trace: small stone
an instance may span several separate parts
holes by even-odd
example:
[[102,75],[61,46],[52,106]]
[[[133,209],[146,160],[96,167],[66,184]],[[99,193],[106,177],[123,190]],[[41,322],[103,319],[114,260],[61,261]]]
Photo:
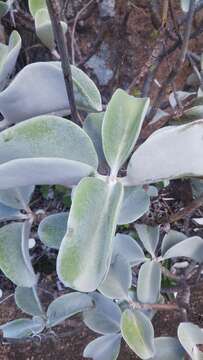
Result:
[[29,249],[31,249],[35,247],[36,243],[35,239],[34,238],[30,238],[29,241]]

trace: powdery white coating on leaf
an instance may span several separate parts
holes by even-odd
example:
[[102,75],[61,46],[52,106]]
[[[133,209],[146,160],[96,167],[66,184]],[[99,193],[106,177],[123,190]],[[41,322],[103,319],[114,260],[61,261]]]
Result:
[[159,263],[158,263],[154,261],[148,261],[142,265],[139,272],[138,276],[137,289],[137,296],[139,301],[143,303],[157,303],[160,297],[161,277],[161,269]]
[[57,272],[60,279],[64,284],[79,291],[90,292],[96,290],[104,278],[109,268],[112,252],[112,241],[115,231],[119,209],[122,200],[123,192],[121,184],[117,183],[115,184],[107,183],[102,180],[94,178],[84,178],[79,184],[74,192],[73,200],[69,215],[67,232],[60,247],[57,262]]
[[168,249],[165,253],[163,257],[163,259],[167,259],[175,257],[187,257],[192,259],[197,262],[202,263],[203,261],[203,239],[197,236],[193,236],[182,241]]
[[0,190],[0,202],[7,206],[9,206],[18,209],[26,209],[26,207],[30,200],[34,190],[34,186],[25,186],[27,187],[15,188],[7,190]]
[[131,153],[139,135],[149,104],[149,98],[136,98],[127,94],[124,90],[118,89],[113,95],[107,107],[104,117],[102,128],[102,138],[104,153],[108,163],[114,173],[116,173]]
[[38,235],[41,241],[47,246],[52,248],[59,249],[61,243],[63,238],[65,235],[67,229],[68,213],[63,212],[61,213],[53,214],[46,217],[41,221],[39,226],[38,229]]
[[0,133],[0,164],[4,163],[11,160],[30,158],[60,158],[78,161],[90,165],[96,169],[98,165],[97,155],[91,140],[85,132],[81,128],[70,121],[57,116],[45,115],[30,119],[5,130]]
[[153,257],[154,257],[156,248],[158,244],[159,238],[159,226],[156,226],[154,227],[142,224],[135,224],[135,227],[139,237],[145,248],[151,255]]
[[111,334],[109,335],[105,335],[94,340],[89,343],[86,347],[83,354],[84,357],[92,358],[94,360],[116,360],[120,352],[121,338],[120,334]]
[[130,186],[144,184],[177,178],[184,177],[199,176],[203,176],[203,120],[198,120],[186,125],[176,126],[169,126],[154,132],[134,153],[128,165],[127,172],[127,176],[123,181]]
[[191,356],[192,360],[202,360],[203,358],[203,352],[200,351],[197,347],[197,345],[203,345],[203,331],[198,326],[194,324],[189,322],[184,322],[186,323],[180,323],[179,327],[178,328],[178,337],[180,341],[181,344],[190,356]]
[[[10,123],[16,123],[40,115],[53,113],[58,114],[68,114],[70,111],[68,99],[62,70],[60,62],[37,62],[26,66],[20,71],[12,82],[4,91],[0,93],[0,111],[4,117]],[[77,107],[82,110],[93,111],[101,111],[102,109],[100,94],[96,86],[90,78],[81,70],[71,65],[73,79],[76,103]],[[23,100],[23,107],[22,104],[22,98]]]
[[138,310],[133,311],[127,308],[122,314],[121,323],[121,329],[122,335],[124,339],[130,348],[142,359],[146,360],[153,356],[155,348],[154,343],[154,332],[152,324],[148,317]]
[[184,360],[184,358],[185,352],[177,338],[167,337],[157,337],[159,338],[155,338],[155,354],[153,358],[150,358],[150,360]]
[[30,336],[36,334],[37,334],[44,330],[45,324],[42,318],[38,317],[34,317],[33,319],[18,319],[7,323],[0,326],[0,330],[4,331],[3,332],[3,337],[7,338],[11,338],[18,339]]
[[6,220],[11,220],[17,218],[21,216],[21,212],[17,209],[12,208],[5,205],[1,203],[0,204],[0,219],[1,221]]
[[162,257],[171,247],[172,247],[177,244],[186,239],[187,237],[186,235],[180,232],[174,230],[170,230],[164,237],[162,241],[161,248]]
[[45,314],[44,313],[38,298],[36,295],[34,288],[22,287],[16,287],[15,292],[15,302],[18,307],[24,312],[30,315],[35,316],[42,316]]
[[142,249],[135,239],[134,240],[131,236],[124,234],[117,233],[115,237],[114,236],[113,246],[113,250],[112,261],[115,256],[119,254],[123,256],[130,265],[133,266],[137,265],[145,261],[146,260],[145,255]]

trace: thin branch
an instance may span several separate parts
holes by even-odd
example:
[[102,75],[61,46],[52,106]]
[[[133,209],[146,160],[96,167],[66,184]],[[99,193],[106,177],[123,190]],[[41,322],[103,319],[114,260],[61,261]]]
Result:
[[72,118],[75,123],[79,125],[80,121],[77,112],[74,93],[73,86],[73,81],[71,71],[71,67],[70,65],[68,49],[63,30],[61,24],[60,20],[60,16],[58,6],[56,2],[56,0],[46,0],[47,5],[52,24],[55,40],[60,54],[63,73],[66,87],[66,89],[69,101]]

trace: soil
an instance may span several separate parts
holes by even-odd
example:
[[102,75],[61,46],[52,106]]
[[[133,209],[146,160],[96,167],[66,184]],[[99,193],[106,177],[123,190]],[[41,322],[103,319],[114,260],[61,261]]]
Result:
[[[113,76],[107,86],[100,86],[97,78],[88,66],[83,64],[82,66],[98,84],[103,96],[104,104],[117,87],[127,89],[135,78],[140,74],[151,55],[157,39],[157,35],[151,22],[150,14],[146,6],[146,1],[129,1],[117,0],[116,5],[116,16],[109,20],[99,18],[98,6],[94,6],[90,15],[79,22],[76,30],[77,36],[76,41],[81,53],[77,58],[77,62],[82,62],[88,56],[97,40],[100,33],[105,32],[102,41],[108,44],[110,53],[108,65],[113,71]],[[14,343],[5,343],[0,346],[0,360],[53,360],[58,359],[63,360],[81,360],[83,351],[87,343],[96,337],[93,333],[84,326],[80,318],[76,317],[74,325],[69,321],[56,328],[56,334],[48,334],[38,338],[34,338],[32,342]],[[50,54],[38,44],[37,39],[18,22],[17,28],[21,34],[25,33],[24,47],[18,65],[18,70],[29,62],[42,60],[50,60]],[[176,336],[177,326],[181,319],[177,312],[168,312],[164,311],[155,315],[153,322],[157,336],[163,335],[168,336]],[[193,288],[189,315],[189,319],[203,327],[203,298],[202,294],[203,286]],[[52,260],[42,254],[39,246],[39,256],[41,260],[38,265],[47,261],[48,272],[43,271],[40,287],[52,292],[54,291],[54,296],[59,296],[59,290],[52,285],[56,283]],[[21,317],[22,313],[15,306],[13,298],[10,298],[0,306],[0,324]],[[170,58],[162,64],[157,75],[157,80],[162,83],[178,55],[176,51]],[[186,79],[191,72],[191,68],[187,63],[177,78],[175,85],[177,89],[183,89]],[[119,360],[135,360],[136,356],[129,349],[126,345],[122,344]],[[0,279],[4,297],[13,293],[14,289],[13,285],[1,275]],[[203,46],[203,37],[194,40],[191,44],[191,50],[197,51]],[[143,78],[132,88],[132,93],[139,95],[143,82]],[[187,199],[178,199],[178,208],[187,203]],[[151,96],[153,99],[158,89],[155,83],[152,89]],[[74,0],[76,14],[82,2]],[[181,230],[185,225],[185,221],[180,221],[176,226]],[[180,195],[181,191],[176,182],[176,195]],[[189,227],[191,232],[195,226],[190,220]],[[46,304],[49,300],[47,294],[44,298]],[[9,22],[6,22],[7,30],[10,30]],[[163,203],[161,203],[159,210],[163,208]],[[179,9],[177,4],[177,14],[179,14]],[[101,42],[96,50],[101,47]],[[185,188],[181,193],[185,194]],[[73,17],[75,16],[73,7]],[[170,187],[170,192],[174,191]],[[45,207],[42,202],[41,207]]]

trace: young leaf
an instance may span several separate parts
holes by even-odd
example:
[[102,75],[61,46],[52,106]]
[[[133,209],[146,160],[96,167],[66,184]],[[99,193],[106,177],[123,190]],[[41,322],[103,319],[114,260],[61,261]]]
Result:
[[[0,93],[0,111],[4,117],[10,124],[19,122],[40,115],[54,113],[60,115],[60,114],[64,115],[70,112],[68,99],[63,75],[60,62],[40,62],[26,65],[18,74],[12,82],[4,91]],[[71,67],[75,94],[76,104],[79,109],[87,111],[101,111],[102,109],[100,93],[90,78],[81,70],[73,66]],[[22,98],[24,102],[22,107]]]
[[123,234],[117,233],[115,237],[114,236],[113,249],[113,257],[118,255],[118,254],[123,256],[130,265],[133,266],[137,265],[145,261],[146,259],[144,253],[142,249],[136,241],[131,236]]
[[150,358],[150,360],[184,360],[184,356],[185,354],[184,350],[177,339],[176,338],[168,337],[157,337],[159,338],[155,338],[155,354],[153,358]]
[[13,223],[8,225],[3,226],[0,230],[0,268],[7,277],[17,285],[20,286],[31,287],[35,285],[36,281],[36,277],[34,273],[31,269],[31,262],[29,265],[29,260],[26,256],[25,251],[23,248],[24,238],[23,240],[24,234],[23,229],[24,225],[21,223]]
[[151,255],[153,258],[155,255],[155,251],[158,244],[159,238],[159,226],[152,227],[152,226],[136,224],[135,227],[139,237],[143,244],[145,248]]
[[137,289],[137,296],[139,301],[143,303],[152,303],[150,304],[156,303],[159,299],[160,295],[161,279],[161,269],[159,263],[158,263],[154,261],[148,261],[142,265],[139,272],[138,276]]
[[86,347],[84,351],[83,356],[84,357],[92,358],[94,360],[116,360],[120,352],[121,338],[120,334],[112,334],[108,335],[105,335],[98,338],[90,342]]
[[155,131],[134,153],[128,165],[127,172],[127,177],[122,181],[127,185],[137,185],[144,184],[177,178],[191,176],[203,176],[203,163],[201,160],[203,156],[203,120],[199,120],[186,125],[176,126],[171,126]]
[[30,200],[33,192],[34,190],[34,186],[27,186],[29,187],[24,187],[11,189],[7,190],[0,190],[0,202],[7,206],[17,209],[26,209],[26,207]]
[[57,262],[57,272],[60,279],[64,284],[79,291],[90,292],[98,288],[105,276],[109,268],[112,252],[112,241],[116,226],[118,214],[123,194],[122,187],[119,183],[111,184],[95,178],[86,178],[81,181],[74,192],[73,201],[69,215],[67,232],[60,247]]
[[42,332],[45,326],[43,319],[39,317],[35,317],[32,319],[18,319],[7,323],[0,326],[0,330],[4,331],[3,332],[3,336],[4,338],[19,339],[38,334],[38,333]]
[[119,169],[129,156],[138,138],[141,128],[143,122],[149,106],[149,98],[136,98],[127,94],[127,93],[120,89],[117,89],[107,107],[104,117],[102,128],[102,137],[103,147],[106,159],[114,174],[116,175]]
[[1,180],[0,185],[0,189],[4,190],[15,187],[20,187],[34,185],[52,185],[59,184],[67,187],[71,187],[77,184],[83,177],[94,174],[93,168],[87,164],[76,161],[69,160],[58,158],[30,158],[28,159],[18,159],[10,161],[0,165],[0,176]]
[[59,117],[46,115],[48,116],[40,116],[23,122],[15,126],[5,130],[0,133],[0,164],[12,160],[30,158],[58,158],[76,161],[87,164],[96,169],[98,165],[97,155],[93,145],[89,137],[81,128],[70,121]]
[[154,332],[153,327],[151,322],[143,313],[138,310],[133,311],[127,308],[122,315],[121,324],[121,329],[122,335],[124,339],[131,349],[142,359],[148,359],[154,355],[154,349],[155,351],[154,342]]
[[122,204],[120,212],[118,219],[118,225],[126,224],[131,223],[137,220],[138,219],[145,213],[149,210],[150,202],[150,197],[146,191],[143,188],[139,187],[124,187],[124,195]]
[[75,293],[69,293],[61,296],[54,300],[49,306],[47,312],[47,327],[52,327],[62,322],[68,318],[80,312],[85,311],[90,309],[94,306],[91,297],[86,294],[74,292]]
[[9,42],[8,46],[4,45],[5,44],[0,44],[0,91],[2,91],[6,84],[15,67],[18,56],[21,48],[22,42],[21,38],[18,32],[14,30],[11,34],[9,40]]
[[91,295],[92,299],[95,305],[91,310],[84,312],[83,317],[85,323],[87,327],[96,332],[101,334],[116,333],[120,331],[120,327],[121,311],[118,305],[111,300],[100,294],[96,292]]
[[24,312],[30,315],[35,316],[44,316],[44,312],[43,310],[35,289],[34,287],[30,288],[26,287],[16,287],[15,292],[15,301],[17,306]]
[[187,237],[186,235],[180,232],[174,230],[170,230],[164,237],[162,241],[161,250],[162,256],[172,247],[177,244],[186,239]]
[[65,235],[67,229],[68,213],[63,212],[61,213],[53,214],[46,217],[46,218],[42,220],[38,228],[38,235],[41,241],[47,246],[55,249],[59,249],[60,246],[63,238]]
[[179,327],[178,328],[178,336],[181,344],[190,356],[192,360],[202,360],[203,358],[203,353],[198,347],[198,345],[203,345],[203,331],[197,325],[187,322],[183,323],[180,323]]
[[163,259],[167,259],[175,257],[186,257],[190,258],[199,263],[203,262],[203,239],[197,236],[193,236],[193,237],[188,238],[173,246],[167,250],[163,257]]
[[114,259],[110,266],[108,273],[104,280],[98,288],[98,289],[101,293],[107,297],[114,299],[121,299],[123,300],[128,298],[128,291],[131,286],[132,280],[132,274],[130,265],[128,263],[122,255],[117,255]]

